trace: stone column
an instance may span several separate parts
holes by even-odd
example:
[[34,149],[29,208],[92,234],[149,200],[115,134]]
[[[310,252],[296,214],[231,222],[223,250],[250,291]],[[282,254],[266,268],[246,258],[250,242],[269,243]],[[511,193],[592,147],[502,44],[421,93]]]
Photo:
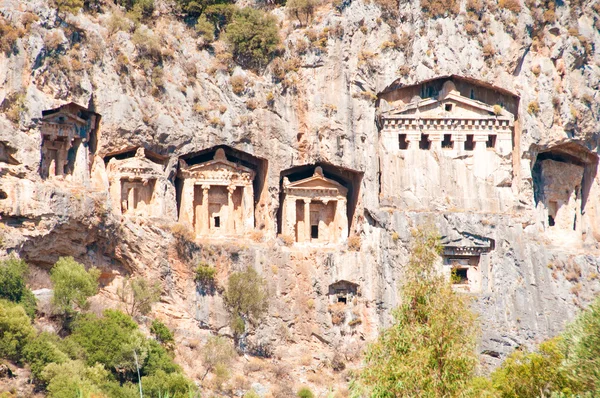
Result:
[[227,188],[228,194],[228,205],[226,225],[226,234],[235,235],[236,231],[235,232],[234,209],[234,205],[232,196],[236,188],[237,187],[233,185],[229,185]]
[[348,236],[348,228],[347,205],[347,201],[345,197],[338,197],[337,200],[335,220],[336,227],[339,232],[339,236],[336,236],[336,242],[345,242]]
[[466,134],[462,133],[458,133],[456,134],[452,134],[451,138],[454,143],[454,150],[461,152],[465,150],[465,148]]
[[201,235],[208,235],[210,231],[209,230],[210,219],[209,208],[209,194],[210,184],[202,184],[201,189],[202,187],[202,196],[201,213],[202,217],[197,217],[196,222],[200,222],[200,226],[196,225],[196,230],[199,230]]
[[477,151],[485,151],[486,147],[486,143],[488,139],[488,134],[483,134],[479,132],[476,134],[474,134],[474,150]]
[[304,199],[304,214],[305,240],[310,242],[311,238],[311,234],[310,215],[310,207],[311,199]]
[[294,228],[296,221],[296,197],[286,195],[284,199],[282,217],[282,233],[295,238]]
[[443,140],[443,132],[441,133],[432,133],[429,135],[429,139],[431,143],[431,150],[441,150],[441,144]]
[[421,138],[421,132],[419,131],[417,132],[413,131],[407,134],[408,149],[411,150],[418,150],[419,148],[419,142]]
[[253,230],[255,226],[254,215],[254,199],[253,186],[254,185],[250,184],[243,187],[242,196],[242,213],[243,221],[242,219],[243,231],[237,231],[239,232],[247,232]]
[[62,176],[64,173],[64,168],[66,164],[67,160],[67,152],[66,143],[61,145],[60,145],[58,150],[57,151],[55,166],[55,171],[54,175],[57,176]]

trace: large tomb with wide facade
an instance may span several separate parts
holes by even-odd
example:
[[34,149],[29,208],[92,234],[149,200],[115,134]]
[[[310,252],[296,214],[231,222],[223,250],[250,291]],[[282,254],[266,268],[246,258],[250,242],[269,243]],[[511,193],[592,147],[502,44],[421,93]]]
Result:
[[180,201],[179,222],[192,226],[196,236],[224,237],[231,236],[242,236],[254,229],[254,195],[253,182],[256,174],[254,170],[239,163],[228,160],[224,149],[218,148],[215,153],[213,159],[201,163],[190,165],[184,160],[180,158],[178,179],[182,182]]
[[128,216],[136,215],[148,217],[161,217],[167,214],[165,193],[169,184],[164,169],[167,158],[143,148],[135,148],[115,154],[108,155],[107,171],[110,187],[110,194],[114,209],[116,213]]
[[347,196],[348,189],[335,180],[325,177],[321,167],[315,167],[313,176],[295,181],[291,181],[285,176],[283,182],[282,234],[293,237],[295,242],[302,243],[339,243],[345,241],[348,235]]
[[70,103],[54,109],[43,111],[41,121],[40,130],[42,138],[40,174],[44,178],[70,176],[81,182],[88,180],[91,161],[89,152],[93,152],[100,119],[100,115],[84,107],[74,103]]
[[393,86],[382,93],[379,107],[381,144],[381,194],[384,205],[394,205],[411,208],[437,208],[445,203],[450,207],[475,210],[494,211],[506,210],[511,198],[513,136],[515,132],[515,117],[518,107],[518,97],[508,91],[482,82],[455,76],[446,76],[409,86]]

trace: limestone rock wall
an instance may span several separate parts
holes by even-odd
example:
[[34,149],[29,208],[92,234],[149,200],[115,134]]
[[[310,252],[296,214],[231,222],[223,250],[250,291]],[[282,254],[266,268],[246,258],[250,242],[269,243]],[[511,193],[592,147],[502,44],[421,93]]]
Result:
[[[205,338],[207,330],[228,334],[228,320],[221,296],[199,291],[193,280],[193,270],[200,260],[216,265],[221,285],[231,271],[252,265],[267,278],[273,297],[267,317],[248,338],[249,342],[265,342],[297,359],[308,349],[319,353],[319,362],[337,350],[350,354],[388,324],[409,255],[411,229],[426,223],[437,225],[442,235],[481,236],[495,241],[495,248],[480,262],[482,291],[475,296],[483,330],[480,350],[485,363],[495,365],[517,345],[531,345],[558,332],[600,289],[598,140],[600,103],[600,34],[594,26],[600,17],[589,2],[566,2],[557,9],[557,23],[545,27],[543,38],[529,36],[535,18],[525,6],[519,15],[499,8],[477,23],[477,34],[466,33],[465,3],[459,15],[433,19],[425,17],[416,2],[401,2],[397,27],[386,24],[376,3],[352,1],[340,12],[327,3],[320,7],[310,29],[326,36],[322,47],[309,43],[306,30],[285,17],[281,8],[272,11],[282,22],[286,61],[292,59],[300,66],[287,72],[285,83],[275,79],[270,68],[258,75],[235,66],[230,73],[247,79],[244,92],[236,96],[230,87],[230,74],[207,48],[199,49],[198,40],[183,23],[169,16],[169,4],[160,2],[148,33],[158,39],[164,55],[161,90],[153,93],[151,80],[140,61],[140,50],[127,30],[112,32],[107,28],[113,10],[67,17],[68,26],[58,24],[55,13],[43,0],[6,0],[0,7],[0,13],[17,25],[27,12],[39,16],[9,54],[0,54],[0,140],[18,164],[0,163],[1,253],[15,253],[45,270],[61,255],[73,255],[77,260],[103,269],[102,301],[117,306],[115,290],[121,277],[130,273],[160,280],[165,292],[155,314],[169,322],[182,346],[177,357],[188,370],[200,366],[191,341]],[[257,231],[237,240],[186,242],[176,231],[173,219],[155,220],[114,216],[103,156],[139,145],[168,158],[164,177],[174,185],[179,157],[223,144],[269,162],[264,175],[265,190],[255,212]],[[396,81],[405,85],[455,73],[504,87],[520,96],[512,158],[479,159],[474,157],[440,157],[424,151],[402,156],[382,151],[376,96]],[[356,172],[358,195],[349,234],[360,238],[325,250],[297,249],[276,236],[282,172],[293,167],[321,163]],[[89,185],[39,177],[41,112],[70,101],[91,107],[102,117]],[[587,197],[577,232],[548,225],[547,211],[535,200],[536,180],[533,171],[538,156],[566,143],[580,149],[568,155],[582,159]],[[344,279],[360,285],[360,295],[345,309],[339,309],[327,293],[330,285]],[[394,33],[409,38],[398,48],[382,46]],[[382,184],[397,197],[390,202],[381,197]],[[383,173],[385,164],[403,176]],[[73,58],[83,65],[74,71]],[[299,42],[308,49],[298,54]],[[175,200],[171,192],[164,199]]]

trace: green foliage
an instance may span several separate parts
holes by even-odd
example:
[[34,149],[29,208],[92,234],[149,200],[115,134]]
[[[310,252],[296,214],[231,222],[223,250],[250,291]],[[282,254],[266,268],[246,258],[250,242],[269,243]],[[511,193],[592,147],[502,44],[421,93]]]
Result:
[[25,34],[24,30],[19,28],[15,26],[7,19],[0,15],[0,52],[8,54],[14,50],[17,40]]
[[297,397],[302,398],[314,398],[314,395],[311,390],[307,387],[302,387],[297,393]]
[[155,319],[152,323],[150,331],[163,346],[170,350],[173,350],[175,341],[172,333],[166,325],[160,321]]
[[236,354],[234,347],[226,338],[219,336],[212,336],[208,338],[207,342],[202,349],[202,353],[203,363],[206,369],[206,372],[202,379],[210,372],[215,370],[219,366],[229,367]]
[[150,397],[159,397],[180,398],[187,398],[192,396],[196,389],[195,385],[182,374],[178,373],[166,373],[160,369],[154,375],[142,377],[142,383],[144,395]]
[[207,42],[209,43],[215,40],[215,28],[213,24],[203,15],[198,18],[195,27],[196,32]]
[[85,350],[85,357],[87,365],[92,366],[97,363],[102,364],[105,368],[110,370],[123,369],[133,371],[135,367],[133,350],[135,349],[138,357],[145,357],[141,347],[144,339],[139,331],[136,323],[128,316],[119,311],[113,310],[104,310],[103,317],[99,318],[92,314],[87,314],[75,322],[73,333],[70,337]]
[[54,287],[53,304],[63,313],[69,314],[79,309],[87,309],[88,305],[87,299],[97,293],[98,287],[98,279],[101,273],[97,268],[93,267],[86,271],[83,265],[77,262],[71,257],[61,257],[51,270],[50,277]]
[[243,398],[261,398],[259,394],[253,389],[251,390],[250,390],[244,394]]
[[190,16],[196,18],[204,14],[207,9],[212,6],[222,4],[230,4],[234,1],[226,0],[175,0],[180,5],[181,9],[185,12]]
[[232,21],[228,26],[226,34],[226,39],[233,51],[234,59],[242,66],[260,69],[265,66],[272,59],[280,44],[280,39],[276,19],[260,10],[249,8],[243,8],[235,13]]
[[569,326],[564,334],[565,366],[572,379],[579,387],[579,391],[592,391],[600,394],[600,296],[582,313],[577,317],[573,324]]
[[401,304],[394,312],[394,324],[381,334],[377,341],[369,346],[366,354],[364,370],[360,374],[360,381],[373,397],[422,396],[455,396],[464,389],[474,372],[475,367],[478,362],[475,350],[477,329],[474,315],[471,311],[466,297],[456,294],[447,280],[437,272],[435,265],[441,248],[437,232],[421,229],[415,232],[411,256],[405,272],[405,282],[401,290]]
[[252,322],[256,321],[263,316],[268,307],[268,298],[266,282],[254,269],[249,267],[243,272],[235,272],[231,274],[228,280],[228,285],[224,297],[225,302],[232,316],[232,328],[237,335],[243,333],[244,329],[245,320]]
[[154,0],[116,0],[116,3],[124,7],[128,11],[129,11],[128,15],[134,20],[139,21],[146,19],[152,16],[155,8]]
[[27,344],[23,350],[23,357],[26,362],[30,364],[31,369],[34,379],[41,379],[41,375],[44,368],[51,363],[61,364],[70,359],[60,348],[61,343],[58,336],[48,333],[41,333]]
[[140,315],[147,315],[151,310],[152,305],[157,302],[160,298],[162,290],[159,282],[152,283],[146,279],[141,277],[135,278],[125,278],[122,282],[121,286],[117,289],[117,294],[120,299],[125,305],[126,313],[131,316]]
[[213,292],[215,288],[215,282],[216,268],[212,267],[205,263],[200,263],[195,271],[195,279],[196,283],[202,288],[209,293]]
[[517,350],[508,357],[499,369],[494,372],[491,377],[494,388],[499,391],[502,397],[511,398],[526,397],[549,396],[551,392],[566,389],[569,383],[564,370],[561,366],[564,357],[560,347],[560,337],[540,344],[538,352],[525,353],[521,350]]
[[144,375],[150,375],[160,371],[167,373],[174,373],[182,371],[174,362],[171,354],[164,349],[160,344],[152,340],[148,340],[145,347],[147,355],[142,367],[141,373]]
[[5,300],[0,300],[0,357],[16,361],[21,361],[21,353],[24,347],[34,336],[34,330],[31,321],[22,306],[10,302]]
[[31,290],[26,287],[26,279],[28,272],[28,265],[22,260],[12,258],[0,262],[0,297],[22,305],[28,315],[32,318],[35,316],[36,304],[36,300]]
[[77,14],[84,4],[84,0],[54,0],[54,4],[56,8],[58,13],[64,13]]
[[[314,13],[314,11],[317,5],[317,0],[288,0],[286,3],[287,12],[289,16],[295,17],[299,21],[301,25],[308,25]],[[304,17],[304,23],[302,18]]]
[[108,382],[109,373],[99,364],[92,367],[86,366],[83,361],[77,360],[70,360],[61,364],[55,363],[50,363],[43,371],[41,375],[42,379],[47,385],[48,396],[52,398],[68,398],[87,397],[93,394],[100,395],[101,391],[101,385]]

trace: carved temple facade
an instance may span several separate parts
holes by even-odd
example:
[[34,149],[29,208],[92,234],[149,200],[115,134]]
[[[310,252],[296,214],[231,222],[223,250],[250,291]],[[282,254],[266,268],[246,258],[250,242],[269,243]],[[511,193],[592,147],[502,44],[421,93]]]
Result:
[[185,160],[180,160],[179,167],[179,179],[183,181],[181,193],[179,222],[192,226],[196,236],[201,237],[213,236],[220,237],[242,236],[254,229],[254,198],[253,181],[256,175],[255,171],[238,163],[228,160],[223,148],[216,149],[214,159],[198,164],[188,165]]
[[136,148],[113,157],[109,160],[106,168],[110,186],[110,195],[115,213],[130,216],[163,217],[166,213],[165,193],[170,183],[165,175],[164,165],[167,159],[143,148]]
[[324,177],[322,167],[316,167],[313,176],[296,181],[290,182],[288,178],[284,176],[283,189],[282,234],[293,237],[295,242],[302,243],[342,243],[348,236],[347,197],[348,190],[337,181]]
[[484,283],[484,278],[487,274],[489,266],[489,253],[494,249],[495,243],[492,239],[469,236],[468,238],[462,237],[453,241],[443,240],[442,262],[445,274],[449,277],[455,290],[468,293],[479,293],[485,289]]
[[54,109],[43,111],[41,121],[40,130],[42,138],[40,174],[44,178],[69,176],[81,182],[87,181],[91,164],[90,155],[90,149],[94,149],[95,141],[100,119],[100,115],[74,103],[70,103]]
[[515,117],[518,107],[518,97],[507,91],[482,82],[455,76],[446,76],[410,86],[394,86],[382,93],[379,107],[381,184],[382,204],[414,209],[438,209],[443,206],[472,210],[491,211],[502,211],[511,206],[513,197],[511,193],[513,137],[515,133]]

